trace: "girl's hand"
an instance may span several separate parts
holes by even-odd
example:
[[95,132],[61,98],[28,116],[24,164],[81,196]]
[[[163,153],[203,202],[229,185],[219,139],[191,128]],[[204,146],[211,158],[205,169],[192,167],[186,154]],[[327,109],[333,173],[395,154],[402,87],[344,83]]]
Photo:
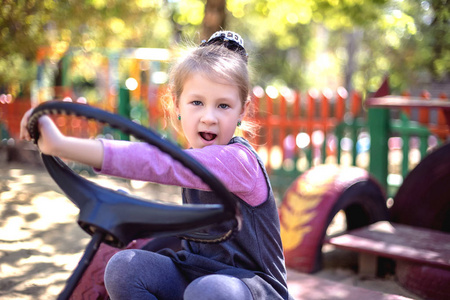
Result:
[[[39,118],[39,128],[40,136],[38,142],[38,146],[41,152],[48,155],[58,155],[58,146],[63,144],[65,136],[61,133],[52,120],[47,116],[43,116]],[[25,113],[21,121],[20,128],[20,138],[26,140],[30,141],[31,137],[28,131],[27,127],[28,121],[34,109],[31,109]]]
[[28,131],[27,127],[28,121],[33,111],[33,108],[32,108],[25,113],[21,120],[20,125],[20,139],[23,139],[29,141],[31,140],[31,137]]
[[[38,142],[38,146],[41,152],[48,155],[56,156],[88,165],[98,169],[101,169],[103,162],[103,145],[101,141],[97,140],[72,137],[63,135],[49,116],[43,116],[39,118],[38,124],[40,135]],[[34,109],[31,109],[25,113],[20,124],[20,138],[26,140],[30,141],[31,137],[28,131],[27,126],[30,117]]]
[[[20,126],[20,138],[29,141],[31,141],[31,137],[28,131],[27,127],[28,121],[33,111],[33,107],[25,113],[21,121]],[[0,101],[5,103],[11,102],[11,95],[0,94]],[[79,97],[77,100],[78,103],[87,103],[87,99],[83,97]],[[67,97],[62,100],[68,102],[73,102],[71,98]],[[54,129],[58,129],[56,127],[56,125]],[[8,99],[10,100],[7,102],[7,98]]]
[[60,146],[64,145],[64,139],[65,137],[56,126],[50,117],[46,116],[39,117],[39,130],[40,134],[38,142],[38,146],[41,152],[48,155],[60,156],[60,151],[59,153]]

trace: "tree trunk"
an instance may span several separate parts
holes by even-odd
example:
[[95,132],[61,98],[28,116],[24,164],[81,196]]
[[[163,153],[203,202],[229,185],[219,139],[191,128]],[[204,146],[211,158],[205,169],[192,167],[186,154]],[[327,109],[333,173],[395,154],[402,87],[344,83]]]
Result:
[[348,59],[347,64],[345,67],[344,82],[345,87],[349,93],[353,89],[352,78],[354,73],[357,68],[356,61],[355,62],[357,52],[361,42],[362,36],[362,30],[355,30],[347,34],[347,45],[346,47]]
[[207,40],[214,32],[225,29],[226,19],[226,11],[225,13],[226,5],[226,0],[206,0],[205,11],[203,22],[203,27],[201,35],[201,40]]

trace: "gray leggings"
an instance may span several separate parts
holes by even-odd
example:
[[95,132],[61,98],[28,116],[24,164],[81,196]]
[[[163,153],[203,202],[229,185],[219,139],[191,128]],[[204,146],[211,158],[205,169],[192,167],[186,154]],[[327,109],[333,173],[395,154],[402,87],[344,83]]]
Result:
[[187,281],[170,258],[150,251],[132,249],[118,252],[111,258],[107,265],[105,272],[105,282],[106,288],[111,299],[145,299],[174,300],[178,299],[191,300],[197,299],[232,300],[244,300],[253,299],[249,288],[239,279],[228,275],[218,274],[214,274],[200,277],[191,282]]

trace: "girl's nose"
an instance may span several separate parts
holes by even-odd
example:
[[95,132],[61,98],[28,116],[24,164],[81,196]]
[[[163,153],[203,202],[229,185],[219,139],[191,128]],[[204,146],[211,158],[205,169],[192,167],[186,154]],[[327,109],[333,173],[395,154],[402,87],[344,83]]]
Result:
[[201,119],[201,123],[202,122],[206,124],[213,124],[217,122],[217,119],[215,113],[213,109],[205,109]]

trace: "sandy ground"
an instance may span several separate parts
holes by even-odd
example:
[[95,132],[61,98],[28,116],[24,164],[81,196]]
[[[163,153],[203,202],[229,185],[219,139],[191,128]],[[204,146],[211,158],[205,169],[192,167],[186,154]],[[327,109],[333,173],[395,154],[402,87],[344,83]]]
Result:
[[[90,237],[76,225],[78,210],[62,193],[47,173],[41,166],[16,163],[2,163],[0,169],[0,299],[55,299],[64,286],[65,281],[77,264]],[[325,257],[325,269],[313,275],[341,283],[416,299],[420,299],[409,293],[397,284],[393,275],[387,275],[382,278],[360,278],[356,273],[357,260],[355,254],[333,252]],[[126,181],[114,179],[108,177],[96,176],[95,181],[110,187],[125,187],[134,194],[154,199],[168,199],[179,200],[179,189]],[[301,275],[293,270],[288,270],[288,282],[295,290],[302,286]]]

